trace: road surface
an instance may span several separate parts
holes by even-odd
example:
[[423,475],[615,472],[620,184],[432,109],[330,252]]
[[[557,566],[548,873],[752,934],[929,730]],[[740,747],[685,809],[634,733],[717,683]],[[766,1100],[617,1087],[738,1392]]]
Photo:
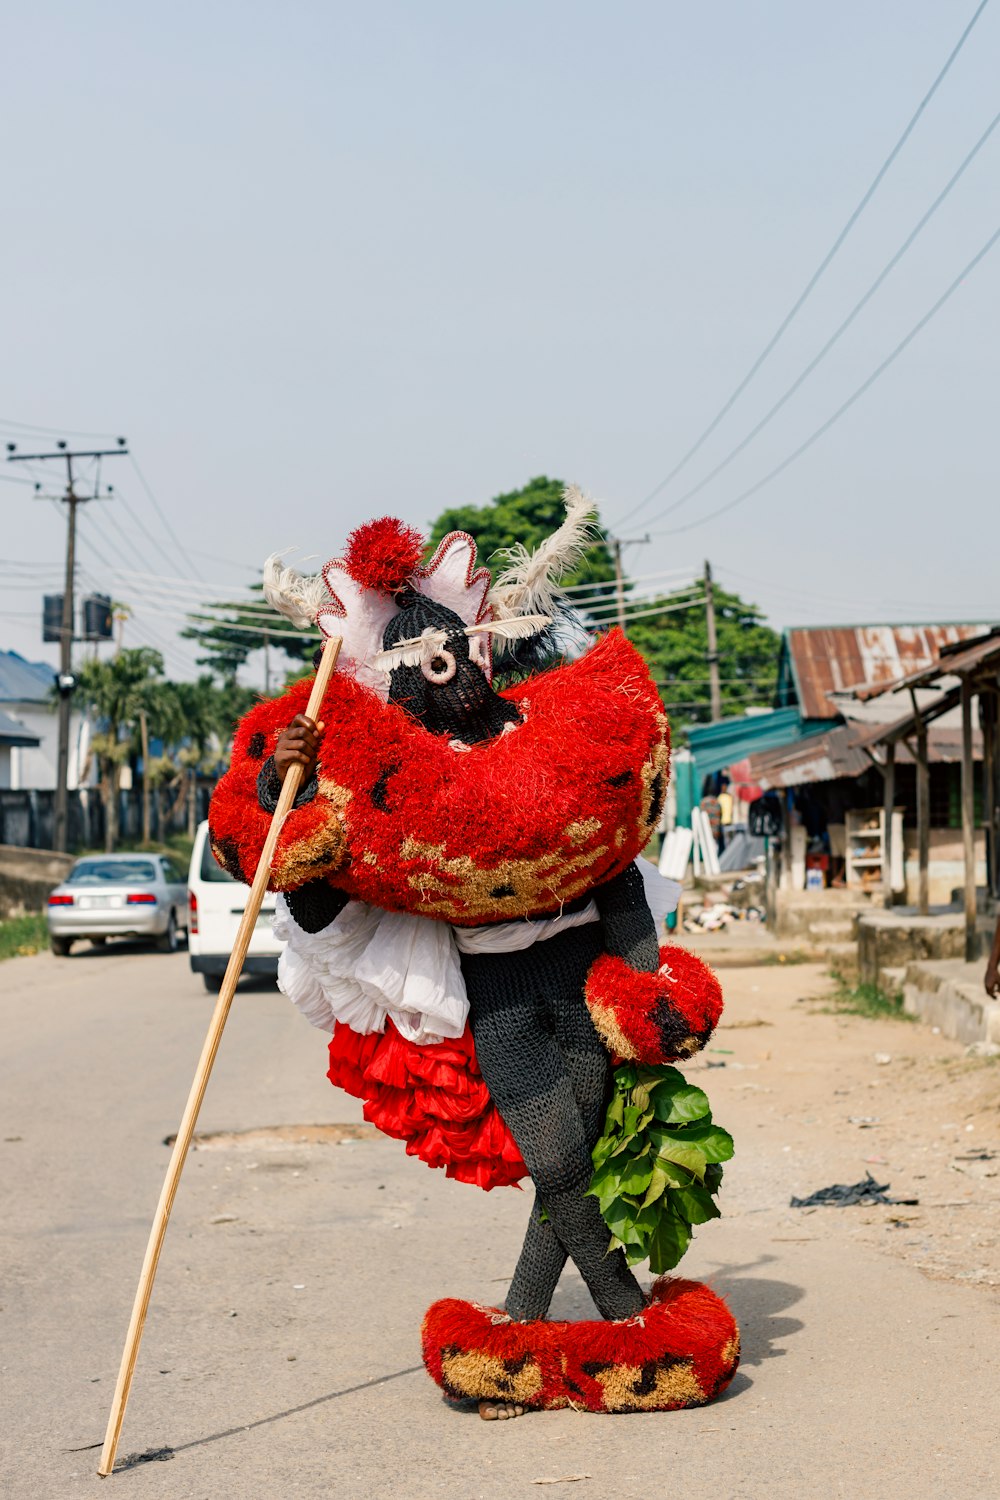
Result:
[[[419,1363],[419,1324],[428,1302],[444,1294],[499,1301],[516,1257],[528,1203],[518,1191],[482,1192],[446,1181],[382,1138],[327,1143],[238,1135],[263,1128],[359,1122],[357,1106],[325,1082],[323,1040],[266,984],[239,992],[207,1097],[200,1130],[237,1133],[190,1156],[167,1237],[119,1455],[162,1453],[99,1481],[95,1469],[148,1226],[212,1004],[183,956],[134,951],[14,959],[0,967],[3,1327],[3,1493],[15,1500],[284,1497],[348,1500],[497,1500],[568,1492],[581,1500],[681,1495],[686,1500],[941,1500],[986,1500],[1000,1490],[997,1186],[989,1165],[996,1142],[1000,1069],[966,1063],[959,1049],[921,1028],[832,1014],[802,1000],[830,987],[818,967],[727,970],[728,1024],[695,1069],[739,1149],[727,1173],[724,1220],[703,1228],[683,1266],[728,1296],[743,1328],[744,1362],[725,1399],[700,1411],[607,1418],[566,1411],[489,1424],[447,1409]],[[788,1196],[864,1175],[865,1165],[920,1208],[791,1211]],[[563,1278],[554,1315],[587,1316],[590,1305],[574,1272]]]

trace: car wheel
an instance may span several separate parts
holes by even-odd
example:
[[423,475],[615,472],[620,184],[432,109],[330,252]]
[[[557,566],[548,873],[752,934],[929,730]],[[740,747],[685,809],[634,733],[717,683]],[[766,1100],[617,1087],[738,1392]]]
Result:
[[202,977],[205,988],[211,993],[215,994],[220,993],[224,976],[219,974],[202,973]]
[[157,946],[160,951],[172,953],[177,951],[179,945],[178,930],[175,913],[171,909],[166,930],[157,940]]
[[70,955],[72,944],[72,940],[67,938],[52,936],[50,939],[50,947],[53,954],[59,957],[66,957]]

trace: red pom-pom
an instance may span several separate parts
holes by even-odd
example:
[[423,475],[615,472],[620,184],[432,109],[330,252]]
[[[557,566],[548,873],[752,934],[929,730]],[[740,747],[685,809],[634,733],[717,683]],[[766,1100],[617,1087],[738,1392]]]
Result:
[[405,586],[419,565],[424,549],[424,539],[418,531],[391,517],[384,517],[359,525],[348,537],[344,563],[350,576],[363,587],[391,595]]

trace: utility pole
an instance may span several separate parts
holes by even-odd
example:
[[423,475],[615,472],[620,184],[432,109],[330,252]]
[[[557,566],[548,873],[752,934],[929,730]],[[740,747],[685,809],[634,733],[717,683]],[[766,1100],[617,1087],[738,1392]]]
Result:
[[29,454],[19,454],[14,443],[7,443],[8,462],[45,462],[53,460],[65,460],[67,481],[63,499],[68,508],[65,578],[60,636],[60,663],[57,682],[59,696],[58,713],[58,752],[55,794],[53,845],[57,852],[66,852],[68,844],[68,773],[72,696],[76,684],[72,672],[72,645],[74,637],[75,597],[76,512],[79,505],[99,496],[79,495],[74,488],[73,459],[98,459],[128,454],[123,437],[114,450],[70,451],[64,439],[56,443],[57,452]]
[[113,617],[116,624],[116,647],[115,654],[116,658],[120,656],[124,648],[124,628],[131,612],[130,607],[119,603],[115,608]]
[[721,691],[713,581],[710,562],[706,560],[704,567],[704,579],[707,638],[707,659],[709,674],[711,721],[716,722],[722,718]]
[[624,584],[624,578],[621,555],[622,547],[632,544],[648,544],[651,539],[649,535],[623,540],[608,534],[605,538],[613,553],[615,567],[616,589],[617,623],[623,634],[627,634],[626,626]]
[[623,574],[621,556],[621,541],[617,538],[612,538],[612,545],[615,564],[617,616],[619,627],[624,635],[626,632],[624,607]]

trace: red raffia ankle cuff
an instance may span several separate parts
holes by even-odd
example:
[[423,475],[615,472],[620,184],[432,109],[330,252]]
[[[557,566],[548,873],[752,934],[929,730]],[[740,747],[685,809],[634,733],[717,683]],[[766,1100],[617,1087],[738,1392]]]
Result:
[[429,1373],[448,1397],[514,1401],[531,1408],[550,1410],[568,1407],[607,1413],[674,1409],[703,1405],[725,1390],[739,1363],[739,1332],[727,1304],[704,1284],[665,1276],[654,1284],[647,1307],[635,1317],[621,1321],[510,1321],[502,1311],[455,1299],[438,1300],[427,1312],[422,1329],[423,1358]]

